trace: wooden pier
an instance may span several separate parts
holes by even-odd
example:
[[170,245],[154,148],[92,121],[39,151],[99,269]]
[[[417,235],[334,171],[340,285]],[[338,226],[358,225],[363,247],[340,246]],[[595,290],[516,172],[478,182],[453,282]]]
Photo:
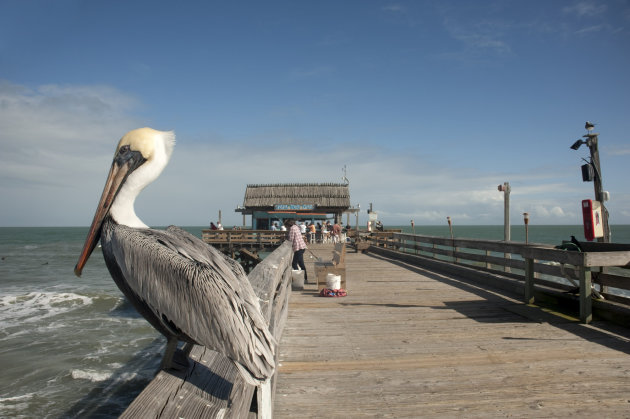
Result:
[[[271,254],[249,276],[271,320],[273,334],[279,338],[278,365],[268,396],[243,383],[235,370],[225,358],[196,346],[190,370],[183,375],[161,372],[122,417],[266,417],[272,411],[275,418],[424,417],[630,417],[630,299],[605,287],[630,289],[630,277],[602,271],[601,267],[630,266],[630,252],[579,253],[520,243],[441,238],[394,233],[372,234],[361,252],[346,251],[344,258],[348,295],[340,298],[320,298],[316,289],[314,262],[331,258],[332,245],[313,244],[305,255],[309,281],[304,290],[289,291],[291,249],[286,243]],[[591,298],[591,279],[599,288],[604,299]],[[554,282],[554,278],[565,278],[569,283]],[[560,266],[544,262],[558,260]],[[580,289],[574,293],[575,279]]]
[[[469,275],[443,274],[379,255],[348,252],[346,259],[349,296],[342,298],[319,298],[313,284],[291,295],[288,318],[280,346],[280,363],[274,407],[275,418],[425,417],[630,417],[630,329],[595,320],[589,325],[579,323],[579,312],[561,313],[549,308],[523,304],[521,295],[487,287]],[[330,250],[316,250],[324,258]]]
[[237,261],[242,265],[246,272],[251,272],[254,268],[262,259],[260,253],[271,252],[282,244],[285,240],[286,232],[282,231],[256,230],[216,230],[204,229],[202,232],[202,239],[206,242]]

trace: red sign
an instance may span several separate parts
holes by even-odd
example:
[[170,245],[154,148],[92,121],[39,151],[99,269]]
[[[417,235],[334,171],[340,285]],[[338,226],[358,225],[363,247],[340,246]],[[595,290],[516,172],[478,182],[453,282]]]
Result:
[[603,231],[602,215],[600,202],[588,199],[582,201],[582,207],[584,231],[586,240],[592,241],[596,238],[604,236]]

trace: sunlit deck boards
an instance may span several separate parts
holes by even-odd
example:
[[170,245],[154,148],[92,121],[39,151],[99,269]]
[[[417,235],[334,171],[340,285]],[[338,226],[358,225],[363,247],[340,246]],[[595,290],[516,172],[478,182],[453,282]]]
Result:
[[[346,259],[349,294],[346,298],[317,298],[312,282],[304,292],[292,292],[289,315],[280,347],[281,364],[274,409],[275,418],[313,417],[428,417],[443,416],[488,417],[564,417],[571,416],[626,417],[630,415],[630,331],[596,322],[587,326],[577,321],[522,304],[517,299],[470,285],[466,282],[384,260],[379,257],[348,252]],[[314,279],[311,268],[308,251],[305,257],[310,278]],[[325,258],[331,250],[318,250],[317,254]]]

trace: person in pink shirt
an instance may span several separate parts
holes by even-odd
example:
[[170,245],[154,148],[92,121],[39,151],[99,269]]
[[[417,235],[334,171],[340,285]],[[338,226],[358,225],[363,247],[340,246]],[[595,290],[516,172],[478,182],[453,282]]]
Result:
[[304,272],[304,282],[307,283],[307,274],[303,256],[307,246],[304,240],[301,232],[299,227],[295,224],[295,220],[287,219],[284,224],[288,231],[287,236],[287,240],[292,241],[292,247],[294,254],[292,262],[292,267],[294,270],[298,269],[298,265]]

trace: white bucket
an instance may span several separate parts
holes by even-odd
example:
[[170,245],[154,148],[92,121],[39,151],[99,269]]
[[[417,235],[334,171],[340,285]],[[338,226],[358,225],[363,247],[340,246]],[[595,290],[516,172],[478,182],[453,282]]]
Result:
[[341,288],[341,276],[330,273],[328,273],[326,279],[326,288],[335,290]]
[[302,270],[292,270],[292,290],[303,290],[304,288],[304,271]]

